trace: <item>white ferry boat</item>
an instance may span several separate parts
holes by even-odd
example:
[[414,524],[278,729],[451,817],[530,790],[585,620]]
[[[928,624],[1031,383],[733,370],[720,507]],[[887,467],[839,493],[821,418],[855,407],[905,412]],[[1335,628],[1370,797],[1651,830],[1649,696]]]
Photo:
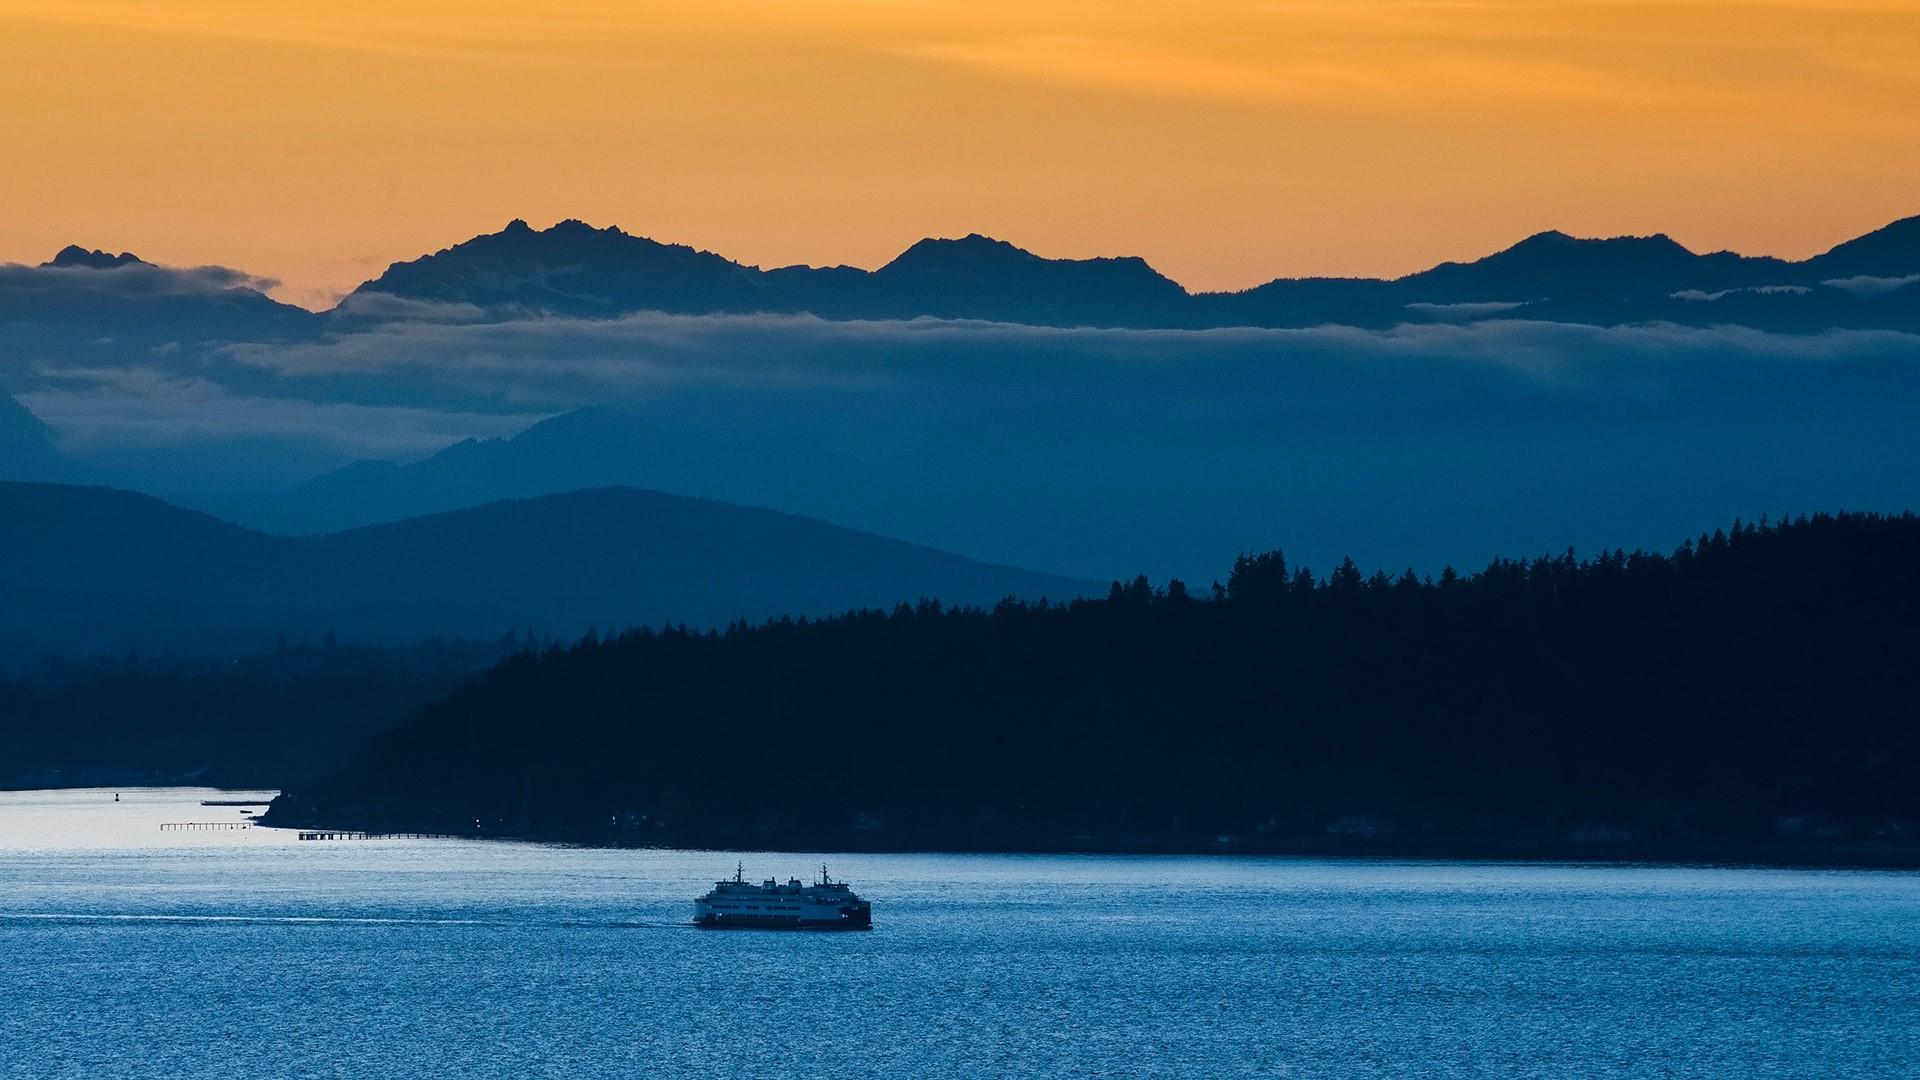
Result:
[[716,881],[713,890],[695,900],[695,925],[714,928],[817,929],[871,929],[871,904],[853,893],[848,884],[831,880],[823,864],[817,881],[806,885],[795,877],[782,884],[770,878],[759,884],[744,881],[744,865],[739,866],[733,879]]

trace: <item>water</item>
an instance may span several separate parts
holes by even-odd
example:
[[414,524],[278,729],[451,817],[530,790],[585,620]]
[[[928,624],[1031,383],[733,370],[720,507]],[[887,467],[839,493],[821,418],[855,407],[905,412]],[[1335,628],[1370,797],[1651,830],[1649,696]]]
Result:
[[197,805],[213,791],[0,793],[0,1077],[573,1076],[844,1074],[1114,1076],[1912,1077],[1920,1074],[1920,875],[1888,873],[1188,858],[744,855],[749,874],[804,877],[823,860],[876,904],[872,933],[703,932],[687,925],[690,898],[734,865],[731,853],[602,851],[456,841],[299,842],[283,831],[160,832],[161,821],[238,820],[238,810]]

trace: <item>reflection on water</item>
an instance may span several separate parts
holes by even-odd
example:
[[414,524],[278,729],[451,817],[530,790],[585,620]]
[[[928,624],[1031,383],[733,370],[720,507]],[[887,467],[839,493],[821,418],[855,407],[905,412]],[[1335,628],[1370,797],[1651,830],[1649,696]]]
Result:
[[[198,805],[230,794],[156,789],[0,793],[0,1076],[612,1076],[803,1071],[888,1075],[1647,1076],[1910,1077],[1920,1061],[1920,877],[1914,874],[1262,859],[861,855],[617,851],[437,840],[300,841],[283,830],[163,831],[162,823],[243,820],[241,808]],[[702,932],[689,926],[690,900],[741,858],[751,876],[805,876],[823,860],[876,904],[873,933]]]
[[[272,791],[227,791],[209,788],[132,788],[0,792],[0,854],[80,849],[230,849],[236,844],[279,844],[293,841],[292,835],[282,830],[255,829],[210,831],[162,828],[182,824],[243,825],[277,793]],[[232,802],[259,799],[254,807],[199,805],[203,801]]]

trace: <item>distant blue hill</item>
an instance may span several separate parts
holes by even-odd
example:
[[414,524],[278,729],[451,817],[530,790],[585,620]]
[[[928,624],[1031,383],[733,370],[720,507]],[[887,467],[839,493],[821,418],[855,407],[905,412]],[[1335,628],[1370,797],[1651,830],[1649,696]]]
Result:
[[[465,440],[412,464],[361,463],[274,495],[188,499],[188,504],[273,533],[308,534],[595,485],[624,485],[781,509],[994,562],[1063,573],[1122,578],[1141,571],[1202,583],[1236,552],[1277,545],[1322,571],[1348,553],[1365,564],[1434,572],[1481,549],[1533,553],[1546,543],[1646,542],[1722,519],[1810,507],[1896,509],[1910,499],[1920,467],[1911,415],[1920,377],[1893,339],[1856,346],[1833,362],[1768,362],[1766,353],[1702,353],[1686,332],[1615,336],[1623,354],[1584,356],[1552,384],[1490,364],[1447,364],[1444,350],[1386,362],[1349,362],[1336,341],[1290,354],[1227,354],[1207,368],[1056,355],[1011,341],[976,356],[967,341],[906,354],[884,392],[838,388],[760,392],[695,384],[630,405],[586,408],[551,417],[510,438]],[[1588,334],[1520,330],[1512,347],[1579,349]],[[1671,374],[1662,349],[1691,349]],[[1201,393],[1185,385],[1201,375],[1212,380]]]
[[464,440],[416,463],[363,461],[335,470],[285,492],[185,498],[194,507],[266,532],[287,535],[313,535],[475,506],[484,503],[601,486],[647,486],[676,471],[670,463],[703,459],[719,470],[732,465],[712,455],[688,452],[687,433],[667,437],[633,411],[604,407],[580,410],[546,420],[509,439]]
[[1007,596],[1064,598],[1101,590],[1098,584],[999,567],[793,515],[630,489],[600,489],[490,505],[312,538],[273,537],[144,496],[112,489],[0,482],[0,654],[113,650],[209,652],[258,650],[278,637],[404,643],[435,635],[495,638],[512,629],[566,637],[601,628],[680,623],[701,627],[787,615],[816,615],[937,598],[949,604],[990,605]]

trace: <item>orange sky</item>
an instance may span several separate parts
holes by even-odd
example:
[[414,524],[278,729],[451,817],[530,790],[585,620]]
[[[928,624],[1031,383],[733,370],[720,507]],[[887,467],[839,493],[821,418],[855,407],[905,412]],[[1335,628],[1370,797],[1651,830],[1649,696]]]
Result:
[[1802,256],[1920,208],[1920,3],[1831,0],[1744,2],[1287,0],[1167,3],[958,0],[428,0],[0,0],[0,260],[39,261],[70,241],[173,263],[220,263],[283,279],[282,298],[318,306],[383,266],[523,217],[542,225],[569,215],[762,263],[881,263],[920,236],[986,231],[1050,255],[1139,254],[1191,288],[1230,288],[1300,273],[1392,274],[1482,253],[1548,226],[1583,234],[1666,231],[1692,246]]

